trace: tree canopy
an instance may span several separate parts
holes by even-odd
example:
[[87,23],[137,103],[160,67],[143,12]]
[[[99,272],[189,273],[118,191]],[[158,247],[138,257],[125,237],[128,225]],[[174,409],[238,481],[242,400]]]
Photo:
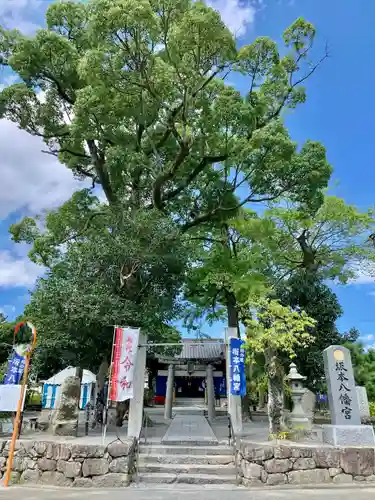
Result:
[[[78,363],[79,346],[86,345],[91,358],[111,344],[110,326],[117,323],[141,326],[149,333],[170,332],[170,322],[180,314],[182,284],[189,280],[190,296],[202,294],[200,306],[207,309],[207,300],[226,307],[230,325],[238,326],[240,317],[249,319],[248,300],[250,293],[263,291],[276,267],[282,267],[281,257],[269,245],[285,232],[280,220],[285,199],[306,221],[318,214],[331,171],[323,145],[310,139],[300,146],[292,141],[282,120],[283,113],[306,101],[305,83],[328,54],[313,62],[310,55],[315,38],[315,27],[300,17],[283,33],[283,49],[267,37],[259,37],[248,45],[238,46],[217,12],[200,1],[184,0],[90,0],[85,3],[62,1],[48,6],[45,27],[31,37],[14,30],[0,29],[0,64],[10,67],[20,79],[0,92],[0,116],[15,122],[20,128],[44,141],[47,153],[55,156],[77,177],[92,181],[92,188],[79,191],[58,210],[39,218],[27,217],[10,228],[14,241],[31,244],[30,258],[47,268],[46,275],[39,280],[26,313],[40,322],[41,337],[58,360],[71,355]],[[247,92],[241,93],[225,81],[230,74],[241,75],[247,82]],[[255,207],[272,202],[276,205],[272,214],[260,220]],[[268,242],[257,241],[244,231],[243,221],[265,238],[272,234]],[[101,202],[93,195],[99,185],[107,202]],[[293,243],[287,240],[283,250],[285,254]],[[207,246],[207,238],[220,239]]]
[[[366,350],[363,344],[359,342],[354,344],[350,343],[345,346],[350,349],[356,383],[361,386],[365,386],[367,391],[369,401],[374,402],[375,400],[375,350],[372,348]],[[356,332],[356,333],[358,337],[358,332]]]
[[341,334],[336,327],[336,322],[342,314],[342,309],[335,294],[319,275],[301,270],[277,288],[277,295],[284,306],[289,306],[294,310],[303,310],[307,315],[315,320],[315,325],[310,334],[314,341],[307,350],[302,346],[297,346],[295,350],[296,356],[296,363],[301,374],[307,376],[307,385],[313,390],[321,390],[325,385],[323,380],[324,374],[323,358],[322,354],[323,350],[331,345],[340,345],[350,342],[356,342],[358,335],[353,331]]
[[[320,189],[326,186],[331,170],[326,160],[324,147],[310,140],[298,150],[279,118],[284,109],[294,107],[305,100],[304,82],[320,63],[310,66],[309,54],[315,35],[314,26],[300,18],[283,34],[288,53],[281,57],[275,43],[267,38],[258,38],[251,44],[236,49],[233,37],[216,12],[203,3],[186,0],[91,0],[87,3],[63,2],[51,4],[46,13],[47,28],[38,30],[34,38],[27,37],[16,31],[2,30],[0,36],[0,61],[14,70],[23,81],[8,87],[1,92],[1,115],[15,122],[29,133],[43,138],[50,153],[55,155],[77,175],[91,179],[101,186],[109,203],[152,208],[174,214],[184,230],[228,216],[246,203],[275,199],[287,193],[295,202],[312,205]],[[234,72],[243,74],[248,81],[248,93],[244,96],[224,81],[227,75]],[[237,189],[241,186],[246,194],[239,199]]]

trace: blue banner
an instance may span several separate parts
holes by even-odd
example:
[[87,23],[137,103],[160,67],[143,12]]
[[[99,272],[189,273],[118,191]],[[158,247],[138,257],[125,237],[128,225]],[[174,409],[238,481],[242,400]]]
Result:
[[320,393],[318,392],[316,396],[317,402],[320,403],[327,403],[328,401],[328,396],[325,394]]
[[244,346],[245,342],[243,340],[236,338],[230,338],[230,367],[231,389],[231,394],[238,396],[246,396],[246,386],[245,363],[245,350]]
[[24,370],[25,366],[25,358],[14,351],[12,357],[9,361],[8,365],[8,369],[3,381],[3,384],[19,384],[23,375]]

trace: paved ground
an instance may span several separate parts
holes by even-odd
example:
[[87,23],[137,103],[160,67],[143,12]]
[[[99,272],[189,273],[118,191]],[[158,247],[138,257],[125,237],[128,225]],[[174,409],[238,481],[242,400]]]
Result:
[[213,444],[217,443],[217,439],[212,429],[204,416],[198,415],[176,415],[173,419],[167,431],[162,439],[162,443],[165,444],[174,443],[180,441],[184,442],[207,443]]
[[352,488],[338,489],[334,488],[328,489],[283,489],[279,488],[270,490],[262,489],[255,489],[249,490],[237,488],[205,488],[201,486],[197,488],[191,486],[165,489],[154,487],[150,489],[144,488],[129,488],[118,490],[93,490],[51,489],[45,488],[41,489],[12,487],[7,489],[0,489],[0,500],[18,500],[24,496],[28,500],[48,500],[52,497],[56,500],[81,500],[85,495],[98,500],[141,500],[176,500],[176,496],[180,500],[267,500],[353,500],[373,500],[375,493],[375,488]]

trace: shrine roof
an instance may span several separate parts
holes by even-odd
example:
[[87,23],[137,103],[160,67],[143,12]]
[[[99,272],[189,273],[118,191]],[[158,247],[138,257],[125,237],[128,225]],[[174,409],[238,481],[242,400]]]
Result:
[[[182,348],[180,353],[175,355],[173,359],[180,360],[217,360],[222,359],[225,355],[225,342],[221,339],[204,339],[200,340],[194,339],[182,339]],[[165,356],[160,356],[161,359]]]

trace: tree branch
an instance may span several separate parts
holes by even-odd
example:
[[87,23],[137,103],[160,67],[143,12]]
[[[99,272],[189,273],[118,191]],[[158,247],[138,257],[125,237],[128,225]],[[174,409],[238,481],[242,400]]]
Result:
[[104,158],[100,156],[98,149],[93,139],[89,139],[86,141],[88,146],[93,164],[96,172],[105,194],[109,203],[114,204],[117,200],[117,199],[111,185],[108,173],[105,169],[105,163]]
[[168,201],[174,198],[179,194],[194,181],[197,176],[204,170],[206,166],[226,160],[228,157],[228,155],[220,155],[216,156],[210,156],[203,158],[199,164],[195,168],[178,187],[173,190],[166,193],[163,197],[163,202]]
[[91,158],[90,156],[84,153],[78,152],[73,151],[67,148],[61,148],[58,150],[51,150],[49,151],[45,150],[41,150],[42,153],[52,155],[57,157],[59,153],[67,153],[77,157],[86,159],[90,160]]
[[179,167],[183,162],[189,153],[189,148],[186,144],[182,144],[180,151],[175,161],[170,169],[163,173],[159,175],[155,181],[153,189],[153,203],[154,207],[160,210],[163,210],[164,206],[163,202],[162,191],[163,186],[168,180],[172,180]]
[[41,74],[56,86],[56,89],[61,98],[67,101],[69,104],[74,105],[75,101],[75,98],[71,98],[66,92],[63,88],[60,82],[54,76],[47,72],[45,72]]
[[88,229],[91,222],[95,217],[103,215],[107,215],[105,211],[97,211],[89,215],[82,229],[75,234],[76,235],[71,235],[63,240],[59,243],[61,245],[66,243],[71,240],[71,239],[76,238],[83,236]]

